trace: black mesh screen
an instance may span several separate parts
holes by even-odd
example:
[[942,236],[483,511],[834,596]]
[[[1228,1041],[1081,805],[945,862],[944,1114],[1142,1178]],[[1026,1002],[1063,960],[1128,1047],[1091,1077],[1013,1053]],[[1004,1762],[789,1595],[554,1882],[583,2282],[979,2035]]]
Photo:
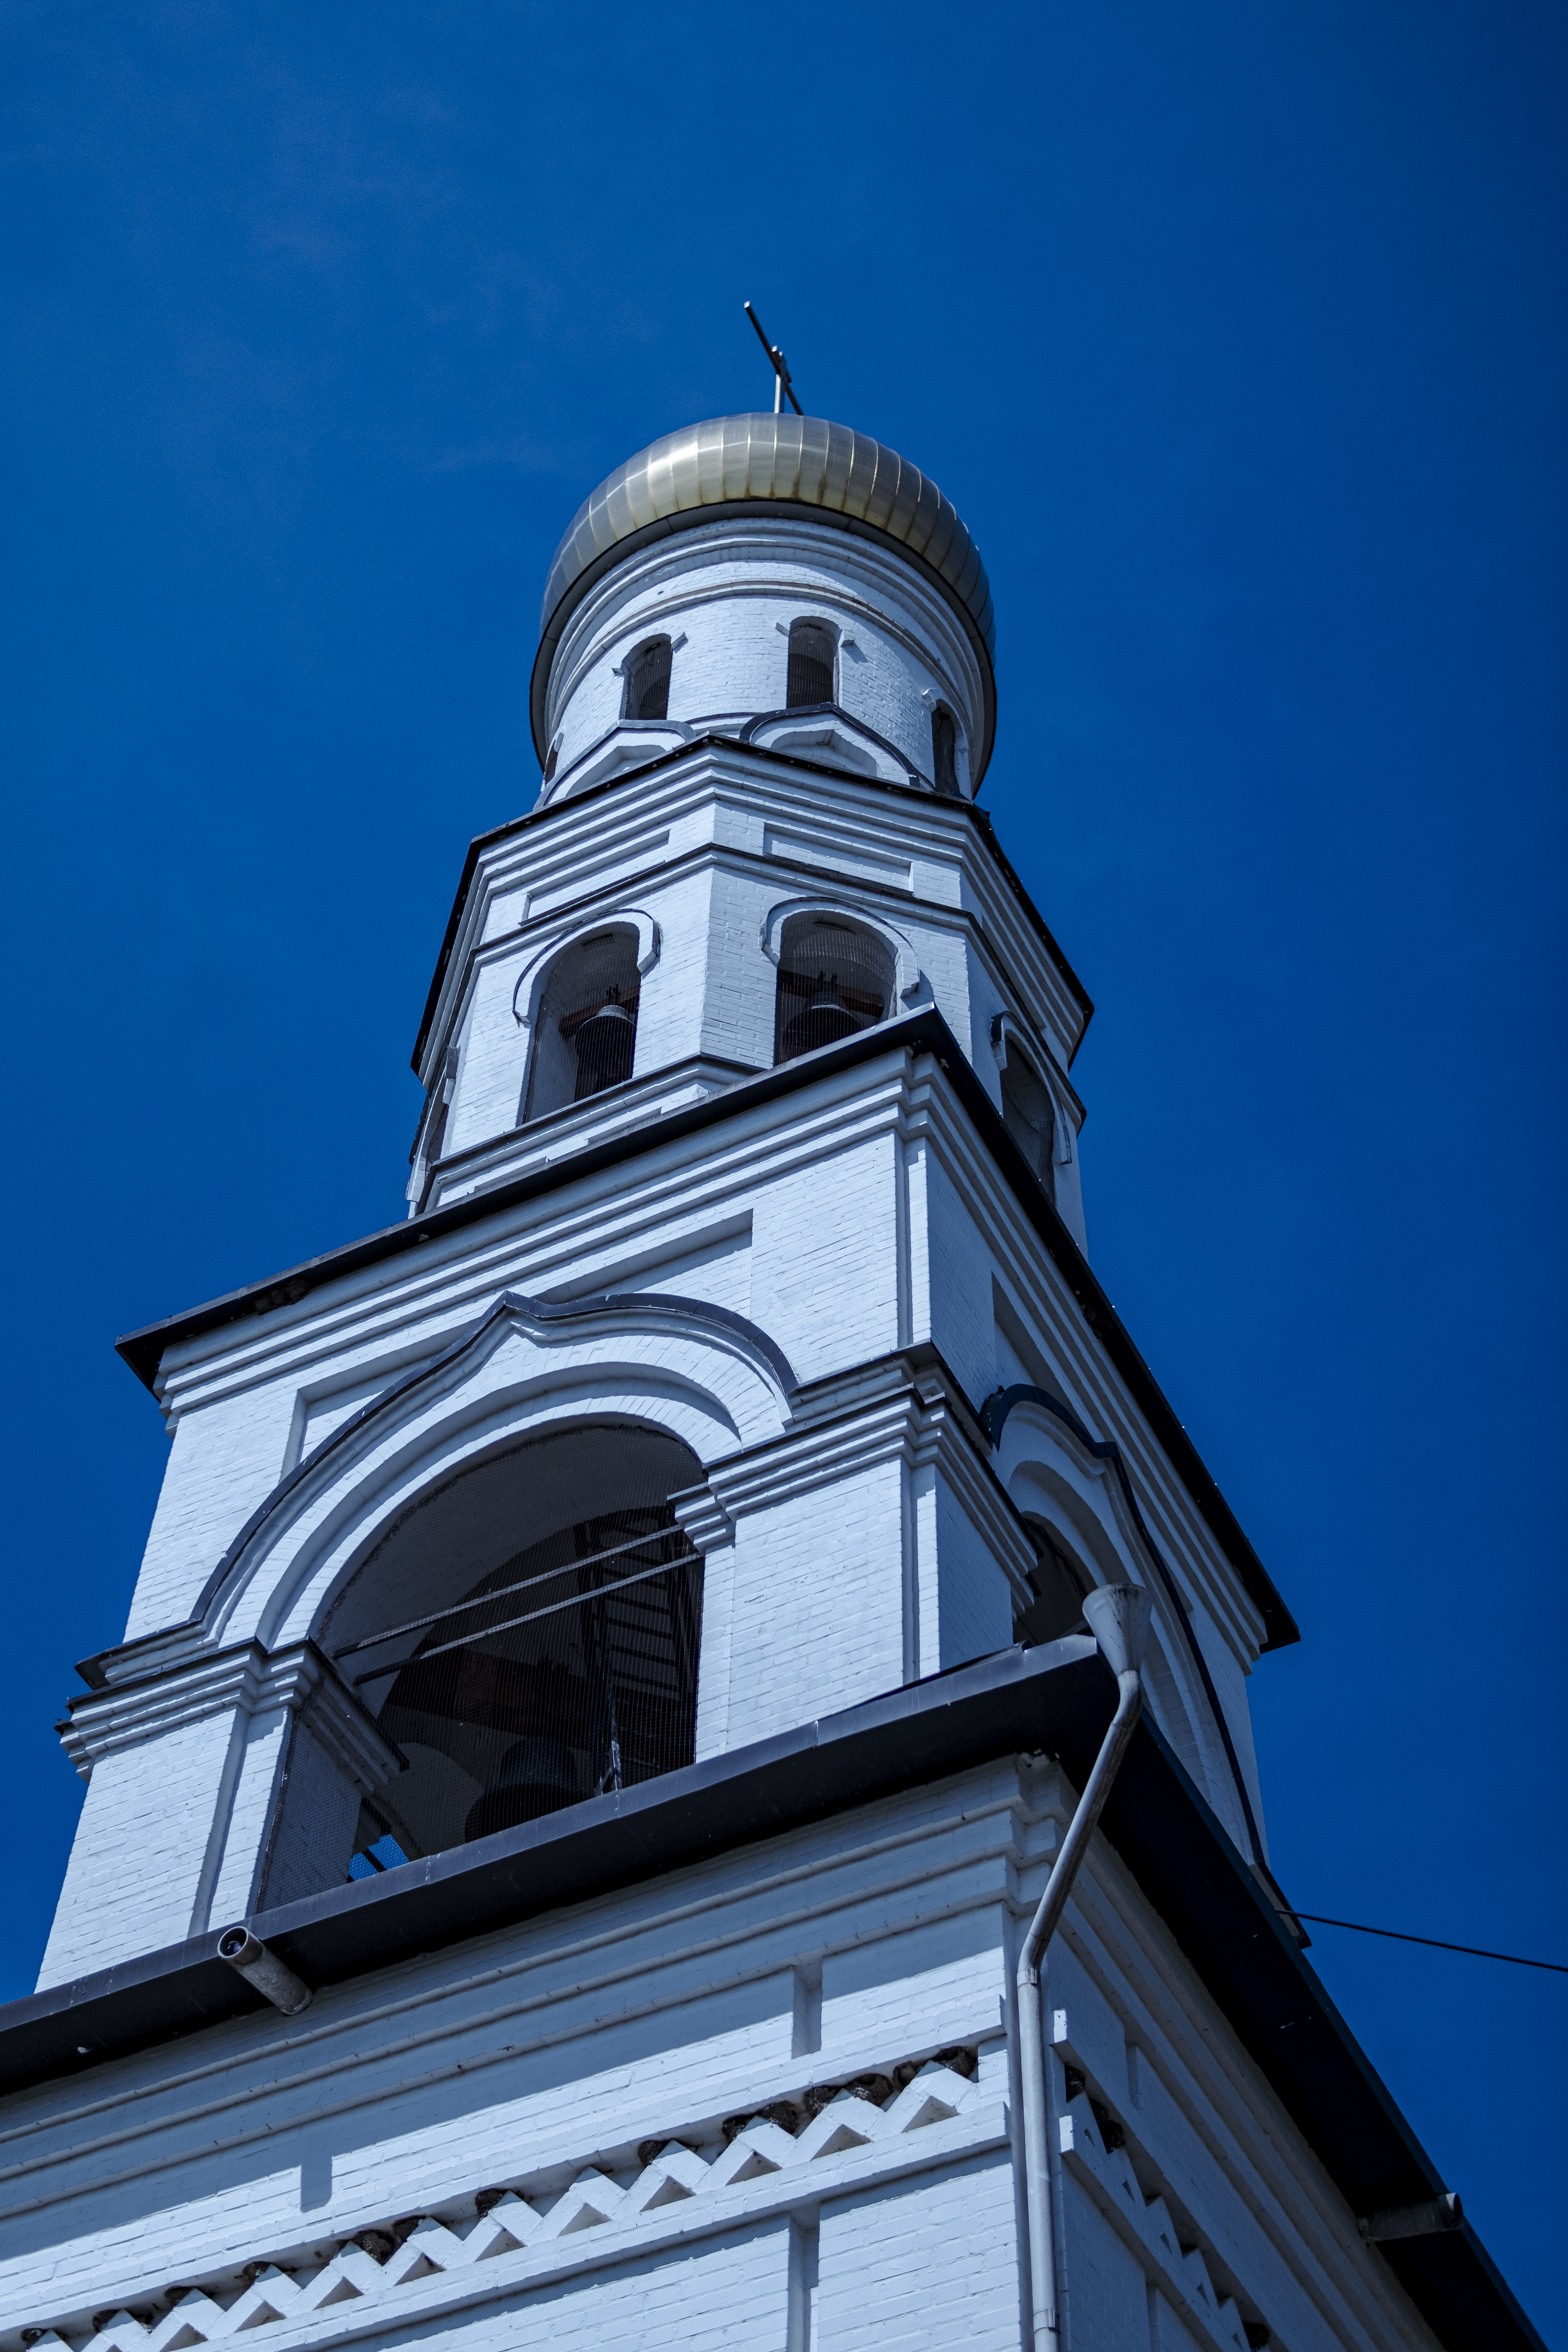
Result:
[[793,918],[784,928],[775,1003],[775,1064],[837,1042],[888,1017],[892,1003],[895,975],[892,955],[879,938],[857,925],[828,917],[803,916]]
[[337,1668],[409,1760],[409,1768],[363,1808],[351,1875],[463,1843],[607,1790],[628,1787],[693,1760],[702,1590],[702,1561],[676,1525],[668,1496],[700,1477],[695,1459],[675,1441],[638,1428],[595,1427],[521,1445],[455,1478],[397,1522],[353,1581],[325,1639]]
[[789,635],[786,705],[790,708],[825,704],[835,700],[835,639],[829,627],[818,622],[804,620],[793,623]]
[[1054,1114],[1050,1097],[1043,1084],[1016,1051],[1011,1051],[1002,1074],[1003,1121],[1044,1189],[1054,1198],[1054,1168],[1053,1163]]
[[956,764],[956,726],[952,715],[944,707],[938,706],[931,713],[933,775],[936,790],[944,796],[958,796],[959,789]]
[[671,671],[672,649],[670,638],[662,635],[639,647],[628,660],[626,670],[626,717],[629,719],[656,720],[667,718]]

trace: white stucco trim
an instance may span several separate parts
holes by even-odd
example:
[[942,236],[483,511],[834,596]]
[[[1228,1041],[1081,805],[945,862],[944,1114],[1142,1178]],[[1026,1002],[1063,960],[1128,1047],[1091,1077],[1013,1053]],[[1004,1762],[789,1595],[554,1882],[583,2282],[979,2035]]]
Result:
[[531,1027],[538,1013],[548,966],[560,952],[575,943],[616,928],[634,929],[637,940],[637,970],[645,977],[658,961],[661,947],[661,927],[652,915],[642,908],[614,908],[589,922],[568,922],[539,946],[522,968],[512,992],[513,1018],[525,1029]]
[[391,1520],[431,1485],[515,1442],[595,1422],[631,1422],[675,1437],[703,1464],[779,1435],[790,1421],[786,1386],[763,1336],[718,1309],[647,1292],[552,1311],[510,1295],[501,1299],[479,1327],[427,1370],[397,1385],[306,1462],[238,1548],[205,1612],[208,1643],[256,1638],[271,1648],[312,1637],[339,1593]]

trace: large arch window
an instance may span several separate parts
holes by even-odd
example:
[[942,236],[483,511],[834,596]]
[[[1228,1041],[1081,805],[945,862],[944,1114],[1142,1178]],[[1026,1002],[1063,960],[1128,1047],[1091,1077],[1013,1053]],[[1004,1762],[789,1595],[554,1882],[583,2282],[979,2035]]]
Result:
[[535,1042],[520,1117],[531,1119],[626,1081],[633,1073],[640,986],[636,930],[617,926],[566,947],[549,967],[534,1024]]
[[668,635],[659,635],[646,642],[628,657],[625,666],[624,719],[630,720],[663,720],[668,715],[672,658],[672,643]]
[[1043,1189],[1054,1200],[1055,1110],[1047,1089],[1010,1040],[1001,1079],[1004,1123]]
[[936,705],[931,713],[933,775],[936,791],[943,796],[960,796],[956,760],[957,740],[956,723],[952,712],[943,705]]
[[836,700],[835,679],[837,647],[834,633],[826,623],[810,619],[798,619],[790,626],[785,704],[790,709],[830,704]]
[[353,1580],[320,1638],[342,1675],[407,1759],[407,1769],[362,1806],[348,1875],[355,1877],[501,1831],[593,1796],[635,1785],[694,1760],[702,1560],[676,1523],[668,1496],[700,1481],[697,1459],[673,1437],[641,1426],[603,1423],[520,1442],[449,1478],[399,1516]]
[[884,941],[868,928],[835,917],[805,913],[790,918],[782,932],[775,1003],[774,1064],[840,1041],[887,1018],[893,1001],[896,977],[893,955]]

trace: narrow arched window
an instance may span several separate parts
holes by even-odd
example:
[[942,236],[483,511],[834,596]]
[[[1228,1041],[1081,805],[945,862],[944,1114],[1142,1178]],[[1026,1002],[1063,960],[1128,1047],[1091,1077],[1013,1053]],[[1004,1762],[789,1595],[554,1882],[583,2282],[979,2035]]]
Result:
[[933,774],[936,791],[945,796],[959,796],[956,759],[957,731],[953,715],[945,706],[936,705],[931,713]]
[[628,657],[625,667],[624,718],[632,720],[660,720],[668,716],[672,653],[671,639],[662,635],[643,644]]
[[1011,1041],[1001,1081],[1004,1123],[1043,1189],[1054,1199],[1054,1160],[1055,1115],[1049,1093]]
[[552,782],[557,771],[560,749],[560,740],[558,736],[550,745],[543,771],[543,781],[547,783]]
[[836,917],[805,914],[789,919],[783,929],[775,1003],[774,1065],[840,1041],[888,1017],[893,1003],[896,976],[893,957],[884,941],[868,929]]
[[565,948],[548,969],[533,1028],[534,1042],[519,1121],[536,1118],[627,1080],[633,1074],[640,986],[635,930],[617,926]]
[[1083,1599],[1095,1581],[1067,1549],[1054,1531],[1041,1519],[1026,1515],[1025,1519],[1037,1549],[1037,1567],[1030,1580],[1036,1596],[1031,1603],[1015,1615],[1014,1639],[1038,1643],[1057,1639],[1072,1631],[1083,1621]]
[[786,706],[792,709],[833,703],[836,699],[835,682],[836,643],[832,630],[821,621],[800,619],[793,624],[789,632]]
[[341,1675],[407,1760],[407,1769],[364,1803],[342,1870],[354,1877],[509,1829],[574,1802],[637,1784],[693,1761],[702,1590],[702,1559],[678,1525],[668,1498],[700,1481],[698,1460],[674,1437],[643,1427],[611,1423],[576,1427],[520,1443],[456,1474],[400,1515],[356,1573],[320,1638]]

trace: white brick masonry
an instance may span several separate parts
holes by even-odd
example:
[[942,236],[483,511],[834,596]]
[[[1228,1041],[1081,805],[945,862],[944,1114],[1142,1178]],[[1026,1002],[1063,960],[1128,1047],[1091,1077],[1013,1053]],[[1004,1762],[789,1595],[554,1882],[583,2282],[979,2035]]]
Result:
[[[0,2352],[22,2352],[22,2328],[49,2327],[74,2351],[166,2352],[243,2332],[284,2352],[349,2342],[541,2343],[562,2331],[607,2344],[679,2305],[692,2326],[789,2345],[1017,2343],[1024,2305],[1009,2002],[1015,1946],[1073,1797],[1055,1770],[999,1761],[619,1893],[321,1990],[302,2017],[248,2016],[0,2105]],[[1235,2352],[1238,2319],[1264,2320],[1285,2352],[1382,2352],[1432,2341],[1118,1858],[1098,1840],[1052,1956],[1053,2111],[1062,2159],[1068,2321],[1073,2352],[1138,2352],[1167,2317],[1204,2347]],[[872,2096],[816,2105],[807,2090],[869,2076]],[[194,2294],[177,2326],[163,2317],[171,2290]],[[782,2099],[795,2116],[738,2126]],[[1100,2115],[1121,2126],[1121,2148],[1106,2147]],[[955,2048],[972,2074],[929,2063]]]
[[[625,656],[653,633],[673,639],[668,719],[656,741],[714,720],[731,729],[785,707],[789,625],[800,617],[826,621],[837,647],[836,699],[850,719],[887,744],[891,772],[915,772],[929,789],[933,780],[931,709],[940,700],[957,719],[960,789],[968,786],[969,745],[980,724],[983,693],[978,656],[946,600],[904,555],[820,523],[760,515],[696,527],[626,555],[584,599],[566,627],[553,662],[545,724],[555,763],[541,803],[560,803],[638,751],[636,731],[622,729]],[[877,744],[850,734],[839,757],[879,766]]]
[[[1043,1528],[1091,1582],[1134,1580],[1152,1595],[1147,1706],[1246,1860],[1261,1811],[1246,1681],[1268,1633],[1256,1570],[1210,1491],[1191,1492],[1136,1397],[1195,1474],[1158,1401],[1091,1326],[1094,1289],[969,1083],[1004,1109],[1003,1072],[1023,1060],[1050,1097],[1056,1132],[1037,1178],[1081,1246],[1080,1102],[1068,1076],[1089,1003],[966,795],[989,683],[956,614],[909,561],[864,536],[764,514],[709,523],[627,552],[590,586],[562,635],[549,688],[550,778],[538,809],[473,845],[416,1057],[426,1099],[404,1227],[175,1328],[155,1373],[174,1445],[122,1643],[90,1661],[64,1738],[89,1786],[40,1982],[99,1971],[322,1892],[367,1936],[409,1916],[396,1895],[344,1885],[360,1811],[404,1760],[331,1663],[387,1618],[389,1531],[464,1470],[550,1434],[552,1462],[590,1460],[583,1433],[626,1423],[685,1480],[670,1505],[703,1560],[695,1752],[706,1760],[1005,1647],[1035,1593]],[[315,1990],[308,2010],[239,2017],[0,2101],[0,2352],[185,2352],[240,2336],[289,2352],[375,2346],[799,2352],[1014,2347],[1027,2326],[1014,1993],[1018,1946],[1075,1795],[1040,1754],[971,1768],[730,1852]],[[1301,2351],[1427,2352],[1432,2337],[1117,1853],[1096,1838],[1051,1953],[1048,2140],[1068,2352]],[[820,1055],[769,1079],[784,926],[806,914],[865,927],[893,971],[888,1021],[843,1067]],[[638,990],[632,1076],[584,1101],[526,1116],[563,1078],[550,976],[606,930]],[[835,709],[786,710],[787,629],[804,616],[832,629]],[[623,719],[626,657],[655,630],[673,641],[668,714]],[[955,717],[959,797],[932,792],[935,702]],[[426,1607],[415,1547],[405,1547],[400,1601]],[[1019,1386],[1039,1391],[998,1428],[985,1401]]]

